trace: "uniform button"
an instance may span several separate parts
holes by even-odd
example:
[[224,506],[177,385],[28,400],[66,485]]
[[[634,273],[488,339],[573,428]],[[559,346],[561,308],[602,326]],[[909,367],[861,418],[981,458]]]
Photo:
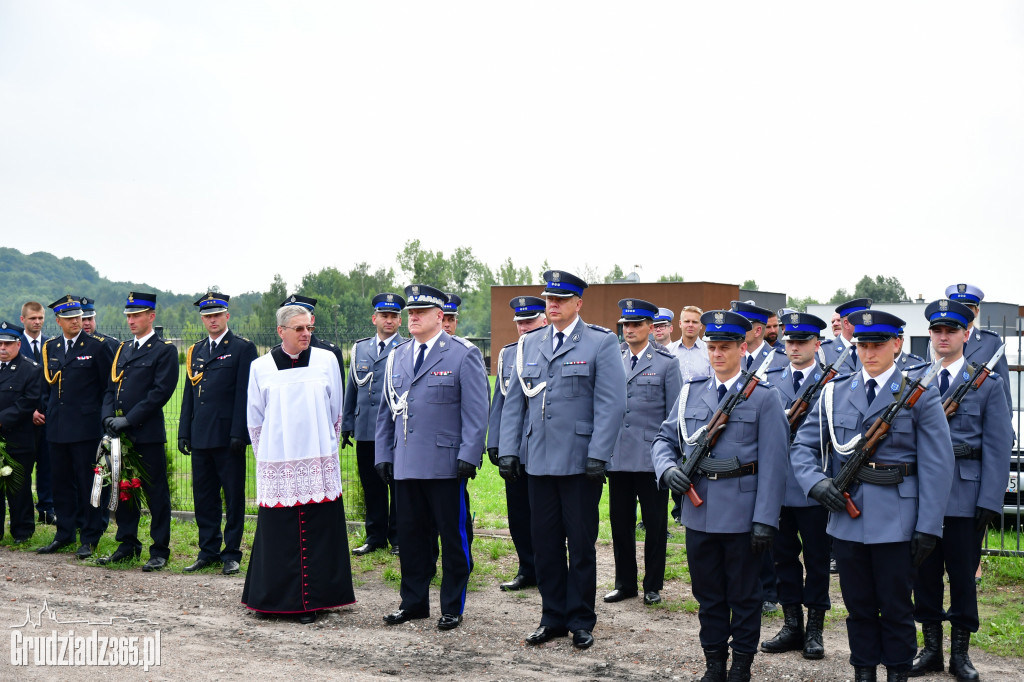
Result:
[[629,413],[631,411],[628,407],[626,410],[626,413]]
[[410,428],[409,431],[409,433],[413,433],[414,431],[414,429]]
[[628,398],[632,397],[632,393],[627,393],[627,398]]
[[625,428],[629,428],[630,424],[629,423],[625,423]]
[[551,415],[547,415],[546,418],[550,420],[552,418]]

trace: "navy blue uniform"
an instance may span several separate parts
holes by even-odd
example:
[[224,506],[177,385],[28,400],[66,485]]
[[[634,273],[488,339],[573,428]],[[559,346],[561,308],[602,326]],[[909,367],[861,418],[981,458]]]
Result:
[[46,434],[53,466],[52,470],[54,485],[58,493],[55,500],[57,523],[56,541],[62,544],[73,542],[78,529],[81,545],[95,545],[107,528],[109,517],[105,499],[98,508],[91,506],[90,498],[97,447],[102,436],[101,408],[110,374],[113,355],[108,346],[96,338],[83,332],[76,339],[71,353],[67,354],[63,335],[49,339],[45,345],[45,379],[48,383],[44,391]]
[[[150,557],[167,559],[169,555],[170,529],[170,505],[165,452],[166,435],[162,408],[173,394],[178,380],[178,355],[172,343],[154,334],[138,349],[133,349],[134,340],[121,343],[103,400],[102,419],[121,415],[127,418],[129,425],[125,433],[140,455],[146,475],[143,479],[143,490],[148,500],[151,514],[151,536]],[[118,504],[116,515],[119,550],[137,555],[141,553],[141,543],[138,538],[139,508],[135,503]]]
[[8,483],[5,496],[0,496],[0,525],[5,515],[5,500],[10,509],[10,529],[12,537],[17,541],[25,540],[32,536],[35,528],[31,488],[31,474],[35,451],[35,434],[32,417],[40,402],[42,380],[40,367],[33,361],[20,354],[0,371],[0,435],[5,439],[8,455],[22,467],[25,477],[18,488]]
[[[241,561],[240,546],[244,522],[246,457],[244,449],[239,453],[232,453],[229,447],[232,438],[250,442],[246,422],[246,401],[249,371],[252,362],[257,356],[257,350],[252,342],[228,330],[217,345],[212,358],[209,337],[192,345],[189,372],[189,383],[183,392],[177,438],[189,440],[192,454],[192,481],[196,520],[199,532],[199,560]],[[224,494],[224,531],[221,535],[221,490]]]

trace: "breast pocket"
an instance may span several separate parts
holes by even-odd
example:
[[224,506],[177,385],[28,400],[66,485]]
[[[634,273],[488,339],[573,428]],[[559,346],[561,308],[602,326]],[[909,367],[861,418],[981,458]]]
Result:
[[[533,388],[534,385],[539,382],[541,374],[541,368],[535,364],[533,365],[527,365],[523,367],[520,376],[524,382],[527,388]],[[512,374],[509,381],[513,380]]]
[[565,397],[578,397],[585,393],[590,380],[590,369],[589,365],[583,364],[575,365],[563,365],[561,371],[561,376],[562,392]]
[[685,409],[684,414],[688,434],[691,435],[708,421],[710,416],[710,409],[702,405],[697,407],[690,407]]
[[745,410],[737,408],[732,414],[724,431],[722,431],[719,440],[724,442],[751,443],[756,440],[757,424],[757,414],[752,410]]
[[956,414],[950,422],[950,429],[951,433],[970,434],[977,432],[977,424],[982,424],[981,413],[981,404],[970,399],[970,393],[968,397],[959,407]]
[[454,402],[457,398],[455,379],[455,375],[439,376],[435,376],[431,375],[427,377],[428,394],[427,399],[429,403],[449,403]]
[[840,444],[845,444],[856,435],[859,435],[860,419],[860,415],[853,412],[833,412],[832,421],[836,436]]
[[635,380],[637,387],[640,401],[648,402],[661,401],[663,396],[662,381],[662,376],[642,376],[636,376]]
[[915,431],[913,425],[911,416],[901,414],[894,419],[891,426],[889,439],[890,447],[903,451],[915,449]]

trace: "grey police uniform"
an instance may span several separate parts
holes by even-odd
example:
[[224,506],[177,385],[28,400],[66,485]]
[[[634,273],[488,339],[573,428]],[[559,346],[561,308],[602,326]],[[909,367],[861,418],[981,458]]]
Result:
[[384,395],[377,414],[375,437],[375,462],[393,464],[398,515],[398,537],[400,546],[402,610],[417,615],[429,614],[429,584],[435,572],[437,532],[441,536],[442,559],[441,608],[444,615],[462,615],[471,567],[472,520],[465,480],[457,478],[459,460],[479,468],[484,448],[488,401],[488,384],[479,350],[472,343],[458,343],[442,331],[416,373],[413,369],[418,344],[413,339],[392,350],[390,379],[385,376]]
[[[537,579],[542,598],[541,626],[555,630],[592,630],[595,624],[596,552],[598,525],[598,504],[604,487],[584,476],[588,458],[609,462],[625,411],[625,375],[616,337],[609,330],[585,323],[579,316],[557,351],[552,350],[557,331],[550,325],[523,336],[521,366],[512,376],[502,412],[499,441],[502,455],[515,455],[525,446]],[[532,392],[546,382],[546,387],[528,399],[522,385]],[[568,541],[569,565],[565,559]]]
[[395,501],[393,486],[384,483],[375,471],[375,437],[376,423],[383,394],[385,367],[389,354],[407,339],[396,333],[381,349],[376,335],[355,341],[351,355],[342,418],[342,432],[352,432],[356,441],[357,467],[364,493],[365,513],[365,542],[372,547],[398,546]]
[[636,365],[632,367],[632,354],[628,349],[623,352],[622,360],[626,374],[626,412],[613,452],[609,473],[609,511],[615,563],[615,589],[627,594],[636,592],[638,574],[635,537],[636,505],[639,500],[645,530],[643,592],[660,592],[663,587],[665,569],[668,489],[660,489],[654,472],[651,448],[661,426],[675,408],[682,383],[680,365],[673,354],[648,346],[637,357]]

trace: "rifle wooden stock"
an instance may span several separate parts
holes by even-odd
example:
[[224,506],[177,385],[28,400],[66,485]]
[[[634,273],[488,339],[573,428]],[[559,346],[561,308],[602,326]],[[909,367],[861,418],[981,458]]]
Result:
[[815,395],[829,382],[839,373],[833,362],[825,371],[819,380],[805,389],[797,400],[789,409],[788,418],[791,436],[794,435],[801,423]]
[[851,518],[858,518],[861,513],[852,500],[849,489],[854,482],[860,469],[867,464],[889,432],[894,419],[904,408],[912,408],[927,389],[927,385],[922,385],[918,379],[912,385],[909,395],[901,401],[894,403],[879,417],[875,421],[863,436],[850,457],[833,480],[833,483],[846,500],[846,510]]
[[954,393],[944,401],[943,408],[946,418],[951,419],[955,416],[968,390],[978,390],[992,372],[987,366],[982,366],[976,373],[974,379],[970,382],[966,382],[960,385]]

